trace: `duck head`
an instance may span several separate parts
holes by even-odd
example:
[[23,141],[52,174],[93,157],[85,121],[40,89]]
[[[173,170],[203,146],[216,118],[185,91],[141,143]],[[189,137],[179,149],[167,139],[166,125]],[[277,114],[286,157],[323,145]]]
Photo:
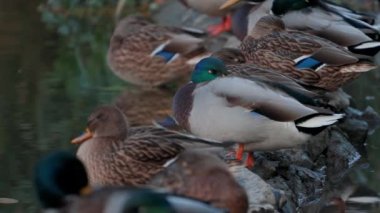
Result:
[[62,151],[57,151],[46,156],[39,160],[35,169],[34,177],[34,181],[37,193],[41,203],[44,208],[59,208],[63,206],[65,201],[65,197],[69,195],[82,195],[90,193],[86,171],[83,165],[73,154]]
[[123,113],[115,106],[101,106],[94,111],[89,117],[88,119],[86,132],[82,135],[70,141],[74,144],[79,144],[87,141],[92,138],[104,138],[102,137],[121,139],[125,139],[127,135],[128,131],[128,122],[125,117]]
[[273,14],[278,15],[283,15],[288,12],[290,11],[301,10],[308,7],[318,5],[320,0],[274,0],[273,3],[272,10]]
[[198,62],[195,67],[192,73],[191,80],[194,83],[198,83],[207,82],[212,80],[218,77],[222,77],[228,74],[227,69],[223,61],[217,58],[211,57],[207,57]]

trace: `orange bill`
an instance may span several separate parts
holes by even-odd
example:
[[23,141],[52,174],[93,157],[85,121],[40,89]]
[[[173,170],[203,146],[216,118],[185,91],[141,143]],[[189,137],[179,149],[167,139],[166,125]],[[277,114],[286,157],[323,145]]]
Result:
[[72,140],[71,143],[74,144],[80,144],[92,138],[93,136],[92,132],[91,132],[87,127],[86,132]]
[[93,190],[92,189],[88,184],[87,186],[83,187],[80,191],[80,195],[84,196],[87,195],[91,194]]

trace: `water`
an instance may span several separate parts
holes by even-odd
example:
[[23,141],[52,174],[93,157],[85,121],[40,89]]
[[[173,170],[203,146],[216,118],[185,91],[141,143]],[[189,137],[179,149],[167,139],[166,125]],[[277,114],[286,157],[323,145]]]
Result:
[[[106,66],[105,57],[109,35],[113,26],[111,17],[107,25],[101,26],[106,33],[86,38],[76,36],[72,37],[59,36],[55,31],[48,30],[45,24],[41,22],[41,15],[37,10],[40,1],[34,0],[27,1],[19,0],[10,1],[0,0],[0,7],[0,139],[0,197],[10,197],[19,200],[20,204],[5,206],[0,205],[0,213],[4,210],[12,212],[37,212],[37,204],[32,186],[33,167],[37,159],[48,151],[61,148],[74,149],[69,142],[72,137],[80,133],[86,122],[88,113],[97,105],[109,102],[115,98],[126,85],[113,76]],[[79,46],[74,45],[80,39],[89,39],[84,45]]]
[[[48,151],[61,148],[66,149],[75,149],[69,143],[70,139],[80,133],[84,126],[89,112],[98,105],[111,102],[130,86],[114,77],[107,67],[105,57],[109,38],[113,25],[112,17],[105,12],[102,17],[96,16],[92,19],[90,15],[80,20],[73,18],[65,20],[58,33],[49,26],[61,20],[46,13],[42,16],[36,9],[39,4],[39,0],[14,0],[10,2],[5,0],[0,0],[0,135],[0,197],[8,197],[20,200],[18,204],[4,206],[0,204],[0,212],[36,212],[38,208],[32,184],[33,167],[37,159]],[[361,109],[368,105],[374,107],[376,111],[380,111],[379,72],[374,72],[365,75],[346,88],[353,95],[357,106]],[[359,181],[367,182],[370,186],[380,191],[380,159],[376,156],[380,154],[379,140],[380,130],[370,137],[368,144],[368,158],[370,163],[368,168],[355,170],[355,175]],[[47,25],[41,21],[42,18],[51,24]],[[69,33],[71,36],[62,36]]]

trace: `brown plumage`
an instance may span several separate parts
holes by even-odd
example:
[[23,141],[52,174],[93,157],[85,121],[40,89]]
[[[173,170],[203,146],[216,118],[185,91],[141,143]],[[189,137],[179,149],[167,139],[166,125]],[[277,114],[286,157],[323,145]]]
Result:
[[[133,84],[145,86],[158,86],[187,75],[191,72],[193,65],[197,62],[197,58],[207,54],[203,44],[203,39],[197,38],[181,29],[159,26],[154,24],[139,16],[130,16],[120,21],[117,26],[111,38],[107,57],[110,68],[120,78]],[[172,55],[168,55],[160,54],[161,50]]]
[[216,207],[220,208],[227,209],[232,213],[243,213],[247,212],[248,206],[248,199],[245,190],[236,181],[232,175],[228,170],[227,166],[219,159],[215,156],[200,152],[189,151],[185,151],[178,156],[177,160],[154,178],[150,183],[150,185],[167,188],[171,192],[176,194],[183,195],[209,202]]
[[[304,78],[295,79],[288,76],[283,73],[271,69],[260,67],[255,64],[244,62],[245,58],[241,50],[232,48],[222,48],[220,51],[214,52],[212,56],[221,59],[227,66],[228,70],[232,75],[244,77],[248,76],[259,77],[276,82],[280,84],[286,85],[293,84],[295,88],[301,86],[310,91],[315,95],[311,94],[307,95],[318,99],[317,103],[322,106],[330,107],[336,111],[340,111],[348,107],[350,103],[350,96],[345,93],[342,89],[330,92],[323,88],[314,87],[307,84],[302,81]],[[302,72],[299,72],[298,75],[302,76]],[[247,64],[241,65],[243,63]]]
[[[249,36],[246,37],[241,45],[241,49],[247,61],[263,67],[270,68],[279,72],[289,77],[300,80],[304,84],[325,89],[333,92],[350,80],[358,77],[360,73],[368,71],[376,67],[373,63],[360,60],[342,47],[327,40],[310,34],[297,31],[286,31],[282,20],[273,16],[265,16],[259,20]],[[298,68],[298,62],[302,62],[302,60],[310,57],[321,63],[315,68]]]
[[141,185],[146,183],[153,176],[162,170],[165,163],[174,158],[183,151],[186,143],[195,147],[194,142],[205,142],[200,139],[190,136],[181,134],[150,126],[129,128],[126,118],[122,112],[117,108],[113,106],[103,106],[95,110],[89,117],[87,127],[87,133],[73,140],[72,143],[77,144],[81,144],[77,152],[77,156],[82,160],[87,169],[91,185]]

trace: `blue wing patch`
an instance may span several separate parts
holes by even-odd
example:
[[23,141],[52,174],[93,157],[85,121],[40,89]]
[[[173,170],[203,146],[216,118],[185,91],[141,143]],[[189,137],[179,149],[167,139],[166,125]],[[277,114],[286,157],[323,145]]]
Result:
[[178,54],[170,52],[163,50],[160,51],[154,54],[154,56],[159,56],[165,59],[166,64],[167,63],[174,59],[174,57]]
[[323,63],[317,60],[312,57],[309,57],[305,58],[296,63],[296,68],[301,69],[310,69],[317,70],[319,67],[323,65]]

